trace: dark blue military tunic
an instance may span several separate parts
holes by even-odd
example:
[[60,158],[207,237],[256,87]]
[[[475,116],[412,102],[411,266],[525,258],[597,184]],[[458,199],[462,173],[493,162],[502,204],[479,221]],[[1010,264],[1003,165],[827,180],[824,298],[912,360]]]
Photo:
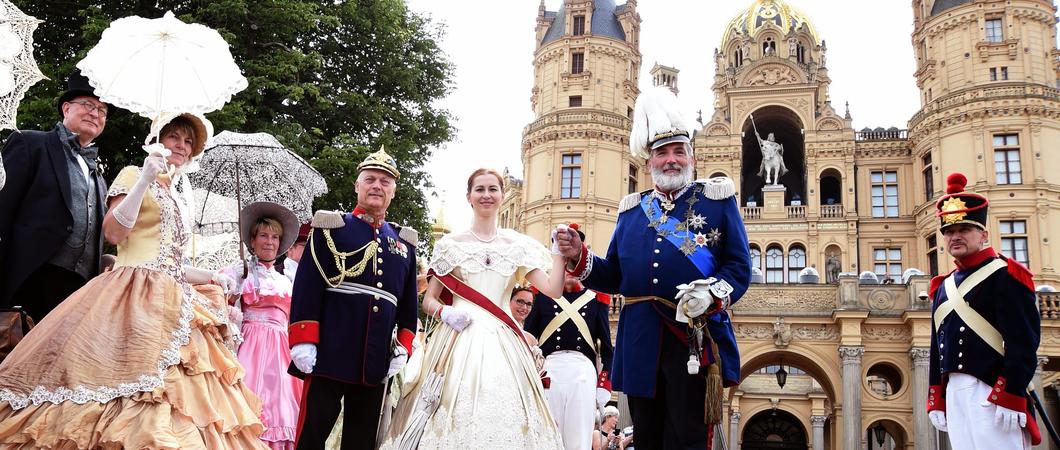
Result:
[[[599,354],[602,366],[600,372],[610,372],[613,352],[608,314],[609,306],[595,297],[579,309],[579,314],[585,321],[593,342],[586,342],[577,326],[568,319],[546,341],[538,343],[545,357],[557,351],[567,350],[579,352],[585,355],[594,365],[597,357],[596,343],[599,342]],[[539,339],[552,320],[564,311],[554,299],[539,293],[535,296],[533,308],[525,321],[524,329]],[[566,292],[563,296],[567,301],[572,303],[582,296],[588,289],[583,289],[575,292]]]
[[[312,343],[317,345],[317,360],[312,375],[355,384],[376,385],[385,379],[393,352],[393,339],[395,324],[399,329],[399,341],[411,340],[415,330],[418,312],[416,250],[414,243],[401,238],[398,226],[385,222],[377,229],[349,212],[341,215],[344,226],[328,230],[338,252],[354,252],[375,239],[379,252],[373,257],[365,258],[362,251],[344,257],[347,270],[362,261],[366,262],[363,273],[354,278],[346,277],[345,281],[387,292],[396,297],[396,305],[382,294],[350,293],[347,287],[332,288],[321,274],[318,264],[329,278],[339,274],[336,259],[322,228],[314,228],[294,281],[290,322],[290,345]],[[292,364],[288,371],[293,375],[301,377],[305,375]]]

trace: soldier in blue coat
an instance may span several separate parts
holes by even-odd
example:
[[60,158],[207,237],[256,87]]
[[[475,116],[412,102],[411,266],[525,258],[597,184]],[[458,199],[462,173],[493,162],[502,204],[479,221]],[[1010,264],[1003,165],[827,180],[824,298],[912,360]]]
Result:
[[[340,411],[340,402],[345,405],[342,439],[342,449],[373,449],[385,387],[385,380],[403,367],[411,353],[418,311],[416,256],[417,235],[413,230],[385,221],[386,210],[394,196],[399,173],[394,159],[381,149],[360,164],[356,184],[357,206],[352,213],[319,211],[314,217],[306,251],[308,255],[298,267],[293,288],[289,333],[292,358],[291,374],[305,379],[295,447],[302,450],[322,449]],[[397,346],[392,337],[397,326]]]
[[[596,408],[601,410],[611,397],[610,370],[613,352],[608,314],[610,300],[607,295],[587,289],[572,275],[567,274],[564,284],[564,295],[557,300],[541,293],[536,294],[533,307],[524,324],[524,330],[534,335],[545,357],[544,367],[551,379],[547,395],[552,414],[558,424],[565,450],[590,450]],[[598,355],[602,364],[598,372],[596,365]],[[577,224],[570,224],[571,228],[577,230]]]
[[680,118],[674,96],[666,89],[656,89],[644,93],[638,99],[630,145],[635,155],[645,157],[656,188],[627,196],[620,202],[618,222],[604,258],[590,253],[575,233],[557,233],[558,248],[569,259],[568,267],[588,288],[626,297],[618,327],[616,352],[612,366],[612,386],[628,395],[637,449],[708,449],[713,437],[713,425],[721,420],[721,387],[739,384],[740,360],[733,330],[726,308],[744,294],[750,281],[750,260],[746,233],[734,196],[734,184],[727,178],[692,181],[693,161],[689,129]]
[[978,194],[965,191],[967,180],[963,174],[953,173],[947,179],[947,194],[939,199],[936,206],[946,249],[955,259],[956,269],[948,274],[936,277],[931,282],[933,320],[930,353],[929,392],[927,410],[934,427],[947,432],[953,449],[1028,449],[1042,440],[1033,415],[1027,388],[1037,368],[1037,351],[1040,339],[1040,320],[1031,272],[1019,262],[998,254],[987,245],[987,223],[988,199]]

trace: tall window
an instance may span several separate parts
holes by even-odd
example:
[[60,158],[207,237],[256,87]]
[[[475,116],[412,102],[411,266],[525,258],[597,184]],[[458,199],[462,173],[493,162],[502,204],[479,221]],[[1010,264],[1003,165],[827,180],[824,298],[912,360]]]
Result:
[[928,251],[926,256],[928,261],[930,274],[933,277],[939,275],[938,256],[937,258],[938,251],[937,247],[938,247],[936,235],[932,234],[927,239],[927,243]]
[[585,16],[581,15],[577,15],[573,17],[572,35],[577,36],[582,36],[585,32]]
[[806,63],[806,47],[800,42],[796,44],[796,55],[798,63]]
[[1001,237],[1001,251],[1004,255],[1025,265],[1029,265],[1028,248],[1028,240],[1026,228],[1026,221],[1022,220],[999,221],[999,229]]
[[1001,67],[1000,68],[1000,76],[1001,80],[1007,80],[1009,79],[1008,72],[1008,68],[1004,66],[1003,66]]
[[561,185],[561,198],[565,199],[580,198],[581,170],[581,154],[562,154]]
[[993,139],[996,180],[997,184],[1021,184],[1022,180],[1020,162],[1018,134],[1006,134],[1004,135],[994,135]]
[[799,282],[799,274],[806,266],[806,252],[801,246],[795,245],[789,249],[788,258],[788,282],[795,283]]
[[890,279],[892,283],[901,283],[902,267],[901,249],[897,248],[874,248],[874,271],[881,282],[886,282],[885,280]]
[[581,107],[582,105],[582,96],[578,95],[579,96],[569,96],[569,107]]
[[584,70],[584,52],[573,52],[571,60],[571,74],[581,74]]
[[737,68],[742,67],[743,58],[744,54],[742,48],[738,48],[734,51],[733,60],[733,66]]
[[636,166],[631,163],[629,167],[628,180],[628,193],[630,194],[634,193],[638,191],[638,170]]
[[775,246],[767,249],[766,256],[766,266],[765,281],[768,283],[784,283],[784,257],[781,248]]
[[872,217],[880,218],[885,217],[898,217],[898,198],[897,171],[871,171],[871,187]]
[[761,270],[762,266],[762,253],[759,247],[755,245],[750,245],[750,251],[751,267]]
[[986,39],[988,42],[995,43],[1003,42],[1004,36],[1002,25],[1002,19],[998,18],[987,19],[985,23]]
[[923,163],[923,170],[922,170],[924,185],[925,201],[929,201],[933,199],[934,190],[933,183],[933,169],[931,155],[929,151],[922,159]]
[[992,67],[990,68],[989,69],[989,81],[997,81],[998,79],[997,72],[997,68]]

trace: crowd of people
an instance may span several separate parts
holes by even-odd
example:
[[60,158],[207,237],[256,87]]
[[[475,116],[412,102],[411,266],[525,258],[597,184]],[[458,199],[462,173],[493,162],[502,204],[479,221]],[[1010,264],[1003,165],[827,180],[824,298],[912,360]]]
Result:
[[[0,448],[228,448],[324,449],[341,415],[340,449],[482,448],[595,450],[711,448],[721,416],[722,390],[740,382],[740,357],[727,309],[745,293],[751,280],[749,250],[731,179],[693,180],[692,130],[677,115],[673,94],[662,88],[640,95],[635,114],[630,150],[645,161],[655,187],[620,201],[616,228],[605,254],[593,254],[577,224],[558,223],[547,246],[525,234],[498,226],[499,209],[509,188],[496,170],[480,168],[468,176],[466,198],[473,212],[470,228],[442,236],[431,250],[424,277],[417,261],[422,249],[416,231],[386,220],[401,176],[400,163],[380,148],[357,166],[356,207],[350,212],[319,211],[304,225],[285,206],[263,201],[242,208],[239,234],[251,257],[216,271],[189,266],[190,188],[184,170],[201,155],[213,131],[209,121],[193,112],[167,115],[143,165],[123,168],[109,187],[98,171],[97,139],[113,107],[99,100],[82,76],[74,74],[56,105],[63,119],[50,131],[24,131],[10,135],[2,152],[8,176],[0,194],[0,302],[23,307],[38,323],[0,364]],[[1023,391],[1033,372],[1039,325],[1032,298],[999,308],[983,296],[1027,294],[1034,288],[1026,269],[986,248],[986,201],[955,178],[937,207],[946,244],[959,263],[956,273],[932,282],[937,324],[932,333],[930,420],[940,429],[962,430],[953,438],[1023,446],[1039,438]],[[978,403],[972,389],[993,404],[990,414],[948,414],[945,405]],[[612,346],[608,293],[623,296],[616,345]],[[613,390],[625,393],[633,425],[621,430]],[[118,246],[111,269],[103,270],[103,241]],[[972,352],[998,352],[997,358],[961,359]],[[989,417],[1000,427],[975,426]]]

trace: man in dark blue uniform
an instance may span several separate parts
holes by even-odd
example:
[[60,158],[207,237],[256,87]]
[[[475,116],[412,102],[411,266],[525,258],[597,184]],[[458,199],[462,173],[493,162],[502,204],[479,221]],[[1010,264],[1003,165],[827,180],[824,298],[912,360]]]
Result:
[[[608,314],[609,299],[607,295],[586,289],[576,278],[568,274],[565,279],[563,296],[557,300],[540,293],[536,294],[533,307],[524,324],[524,329],[535,336],[545,357],[544,366],[551,380],[547,394],[551,412],[558,424],[565,450],[591,450],[595,411],[602,408],[611,397],[611,384],[609,374],[613,352]],[[569,227],[576,230],[583,240],[585,236],[574,223]],[[596,362],[599,354],[601,367],[597,371]]]
[[557,233],[558,250],[568,258],[568,267],[590,289],[626,296],[619,323],[616,352],[612,367],[612,386],[628,395],[638,450],[710,448],[714,425],[721,420],[722,387],[739,384],[740,357],[726,307],[744,294],[750,281],[750,258],[745,230],[734,196],[734,184],[727,177],[694,182],[690,128],[681,120],[675,97],[667,89],[655,89],[645,92],[638,98],[630,144],[633,154],[646,159],[656,188],[628,196],[620,202],[618,222],[605,258],[591,254],[576,233]]
[[[322,449],[340,411],[340,400],[345,407],[341,445],[343,449],[373,449],[387,379],[403,367],[411,353],[418,311],[416,256],[417,237],[415,231],[385,221],[386,210],[394,196],[399,173],[394,159],[381,149],[360,164],[356,184],[357,206],[352,213],[320,211],[314,217],[306,251],[310,254],[298,267],[293,290],[289,335],[293,365],[289,372],[304,379],[296,447],[300,449]],[[397,329],[397,346],[393,342],[395,324]]]
[[1040,340],[1040,320],[1031,273],[1020,263],[999,254],[986,245],[988,200],[981,195],[965,191],[966,177],[955,172],[947,178],[947,194],[938,200],[936,207],[947,251],[955,258],[956,269],[947,275],[935,277],[931,283],[933,319],[930,354],[928,415],[935,428],[948,433],[952,448],[1028,449],[1042,440],[1031,410],[1027,390],[1037,365],[1036,353]]

